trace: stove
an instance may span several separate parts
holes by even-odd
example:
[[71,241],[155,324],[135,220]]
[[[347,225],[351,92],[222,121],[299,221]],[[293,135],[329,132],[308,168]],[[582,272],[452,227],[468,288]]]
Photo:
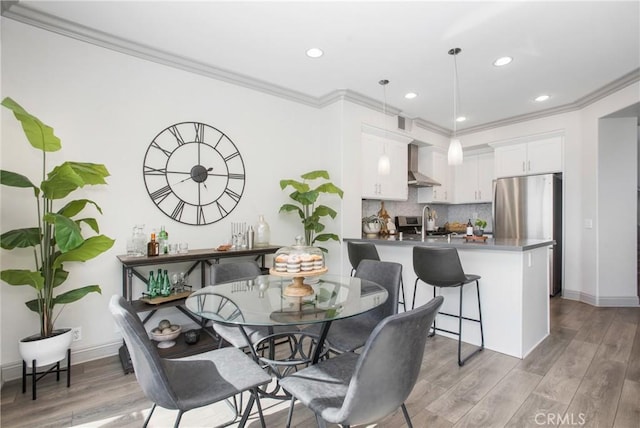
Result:
[[[402,232],[406,234],[420,234],[422,227],[420,216],[395,216],[395,224],[398,232]],[[425,235],[429,236],[438,235],[446,235],[447,233],[444,227],[439,227],[432,231],[426,231]]]

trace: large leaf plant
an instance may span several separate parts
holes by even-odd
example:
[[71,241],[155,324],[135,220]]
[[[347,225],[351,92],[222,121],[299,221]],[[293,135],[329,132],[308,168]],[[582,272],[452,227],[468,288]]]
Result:
[[[99,233],[98,222],[93,218],[76,218],[86,207],[91,205],[101,214],[101,208],[89,199],[63,200],[74,191],[87,185],[105,184],[109,173],[104,165],[100,164],[67,161],[47,172],[46,153],[61,150],[61,140],[54,135],[53,129],[28,112],[8,96],[0,103],[10,110],[21,124],[27,141],[42,154],[42,175],[40,184],[36,185],[27,177],[15,172],[0,170],[0,184],[14,187],[32,189],[35,198],[34,205],[37,212],[37,226],[3,232],[0,238],[0,246],[6,250],[33,247],[34,269],[8,269],[0,272],[0,278],[9,285],[16,286],[28,285],[35,289],[36,298],[26,302],[26,306],[40,316],[40,337],[54,336],[54,323],[59,313],[54,314],[54,307],[74,302],[93,292],[101,293],[100,285],[88,285],[57,294],[53,291],[65,282],[69,274],[64,264],[68,262],[85,262],[109,250],[114,245],[114,240]],[[83,227],[93,230],[92,236],[85,239],[82,233]]]
[[[281,191],[290,186],[295,190],[288,196],[300,205],[290,204],[283,204],[278,212],[297,212],[303,225],[305,241],[305,245],[313,245],[317,242],[325,242],[331,240],[340,241],[339,236],[332,233],[322,233],[326,227],[320,222],[322,218],[328,216],[334,219],[338,213],[335,210],[325,205],[317,204],[318,198],[323,194],[337,194],[341,199],[343,196],[343,191],[332,183],[327,181],[321,183],[314,188],[312,188],[309,182],[320,179],[329,180],[330,177],[327,171],[321,170],[316,170],[301,175],[302,181],[290,179],[280,180]],[[323,251],[327,250],[320,247]]]

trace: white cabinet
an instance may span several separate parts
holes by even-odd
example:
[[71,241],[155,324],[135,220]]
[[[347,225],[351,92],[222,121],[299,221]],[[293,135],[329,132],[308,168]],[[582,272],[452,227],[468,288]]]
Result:
[[512,144],[498,145],[495,146],[495,173],[496,177],[504,177],[522,175],[527,175],[556,172],[561,172],[562,168],[563,140],[561,136],[557,136]]
[[[361,146],[362,152],[362,199],[401,200],[406,201],[408,197],[408,167],[407,162],[408,148],[406,143],[386,139],[379,136],[363,133]],[[384,152],[390,158],[390,173],[386,175],[378,174],[378,161]]]
[[486,154],[468,155],[465,154],[463,164],[455,167],[455,203],[484,203],[492,201],[492,184],[494,176],[494,157],[492,153],[484,153]]
[[453,203],[453,170],[448,164],[446,151],[438,148],[430,147],[424,147],[419,149],[419,171],[439,182],[441,186],[418,188],[417,203],[431,203],[435,202],[442,203]]

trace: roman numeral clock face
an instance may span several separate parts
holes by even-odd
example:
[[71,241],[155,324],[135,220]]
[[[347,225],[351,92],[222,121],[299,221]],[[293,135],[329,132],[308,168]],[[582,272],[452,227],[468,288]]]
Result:
[[178,222],[195,225],[211,224],[224,218],[236,207],[244,191],[245,179],[245,172],[243,160],[236,146],[224,133],[213,127],[199,122],[184,122],[170,126],[159,133],[150,144],[145,155],[143,171],[146,188],[152,200],[161,211]]

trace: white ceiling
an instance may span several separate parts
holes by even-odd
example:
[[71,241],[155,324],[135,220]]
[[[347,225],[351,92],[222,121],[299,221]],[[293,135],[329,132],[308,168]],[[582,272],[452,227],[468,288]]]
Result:
[[[421,1],[400,2],[336,1],[259,2],[179,1],[24,1],[3,3],[3,16],[87,40],[97,44],[314,105],[322,105],[340,94],[381,109],[383,94],[379,79],[390,79],[387,89],[388,111],[418,120],[419,124],[447,133],[453,126],[453,58],[446,52],[455,46],[463,49],[457,59],[459,79],[459,112],[469,118],[457,130],[471,130],[580,107],[594,99],[640,78],[640,2],[636,1],[564,2],[534,1],[493,2]],[[305,50],[317,46],[326,52],[319,60],[305,57]],[[515,58],[507,67],[497,68],[491,63],[505,54]],[[535,103],[532,99],[543,92],[552,96],[546,103]],[[411,90],[420,94],[416,99],[406,100],[403,95]]]

